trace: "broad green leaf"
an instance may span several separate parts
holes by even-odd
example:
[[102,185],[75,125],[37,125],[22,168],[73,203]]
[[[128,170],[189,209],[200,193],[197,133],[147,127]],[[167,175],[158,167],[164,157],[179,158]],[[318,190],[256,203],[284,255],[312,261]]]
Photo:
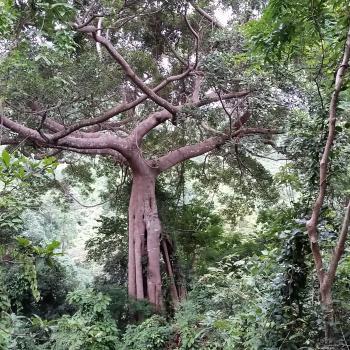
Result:
[[5,149],[4,149],[2,153],[2,159],[6,167],[9,167],[10,165],[11,156],[9,152]]

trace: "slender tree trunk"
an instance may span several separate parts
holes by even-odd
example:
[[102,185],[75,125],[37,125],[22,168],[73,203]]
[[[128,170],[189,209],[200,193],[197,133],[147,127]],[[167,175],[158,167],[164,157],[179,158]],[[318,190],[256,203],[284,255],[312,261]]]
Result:
[[321,209],[325,199],[328,184],[327,179],[329,172],[330,157],[334,142],[336,138],[337,109],[339,100],[339,96],[344,84],[344,77],[349,66],[350,54],[350,29],[349,27],[342,60],[335,73],[334,89],[332,95],[329,108],[328,129],[328,134],[326,142],[320,162],[319,173],[319,189],[317,197],[313,207],[311,218],[306,224],[310,243],[320,287],[320,296],[321,304],[324,309],[325,319],[325,337],[327,342],[331,342],[334,338],[333,336],[334,328],[334,309],[332,297],[332,288],[339,262],[344,252],[345,244],[347,239],[350,222],[350,200],[348,202],[341,230],[337,244],[331,256],[328,270],[325,269],[320,246],[319,241],[318,225]]
[[175,309],[178,305],[180,300],[176,284],[175,279],[173,268],[173,265],[171,261],[168,247],[168,243],[165,237],[163,240],[162,238],[162,247],[163,257],[166,267],[167,274],[169,279],[170,294],[173,306]]
[[325,286],[321,285],[320,290],[320,298],[322,309],[323,309],[325,326],[325,339],[328,344],[332,343],[334,339],[334,335],[335,331],[334,326],[335,317],[334,312],[334,308],[332,295],[331,286]]
[[128,288],[129,296],[139,300],[146,299],[153,305],[156,311],[160,311],[163,307],[161,283],[160,260],[160,247],[161,225],[159,220],[155,194],[155,186],[156,176],[151,170],[139,173],[134,173],[129,208],[129,250],[128,273]]

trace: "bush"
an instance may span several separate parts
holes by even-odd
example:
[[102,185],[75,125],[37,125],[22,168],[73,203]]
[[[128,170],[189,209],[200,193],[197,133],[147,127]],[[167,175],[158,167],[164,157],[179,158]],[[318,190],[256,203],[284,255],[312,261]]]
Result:
[[166,349],[170,341],[172,333],[172,329],[167,323],[165,319],[157,315],[154,315],[146,320],[138,326],[129,326],[126,331],[123,337],[123,350],[162,350]]

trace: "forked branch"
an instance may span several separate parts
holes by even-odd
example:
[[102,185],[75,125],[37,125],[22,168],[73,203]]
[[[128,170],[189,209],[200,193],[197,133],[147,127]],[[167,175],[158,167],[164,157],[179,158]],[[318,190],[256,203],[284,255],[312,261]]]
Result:
[[145,84],[142,80],[131,67],[121,54],[118,52],[110,41],[104,37],[98,34],[98,29],[93,26],[87,26],[79,28],[81,26],[77,25],[75,27],[77,31],[85,32],[91,35],[95,41],[105,47],[111,56],[121,67],[128,78],[145,94],[157,104],[172,113],[176,113],[176,107],[166,100],[154,92],[152,88]]

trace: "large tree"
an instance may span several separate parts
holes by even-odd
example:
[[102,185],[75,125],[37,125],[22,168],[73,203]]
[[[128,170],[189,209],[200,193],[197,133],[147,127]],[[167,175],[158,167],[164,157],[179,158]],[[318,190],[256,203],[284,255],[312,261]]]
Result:
[[[265,110],[264,101],[258,98],[269,89],[265,86],[259,92],[243,72],[248,70],[248,60],[245,54],[242,36],[236,29],[237,21],[233,18],[231,30],[225,30],[210,12],[215,2],[206,2],[204,9],[194,2],[178,1],[104,2],[76,3],[73,9],[68,3],[40,2],[8,4],[8,21],[3,24],[9,38],[2,43],[3,61],[7,68],[3,70],[2,80],[8,83],[0,116],[2,130],[1,143],[32,147],[36,150],[70,151],[84,154],[110,156],[116,164],[128,167],[132,174],[132,186],[129,205],[128,290],[129,296],[138,299],[148,299],[158,311],[162,308],[161,253],[160,244],[162,227],[159,219],[155,193],[156,179],[163,173],[180,163],[218,149],[223,146],[233,152],[246,139],[263,135],[262,139],[271,144],[271,135],[277,132],[269,126],[269,113],[258,116],[259,106]],[[17,60],[19,52],[27,54],[32,65],[22,74],[8,78],[8,73],[21,71]],[[56,53],[46,54],[53,45]],[[66,19],[74,15],[74,24]],[[55,64],[46,56],[55,57]],[[275,115],[280,109],[272,108]]]

